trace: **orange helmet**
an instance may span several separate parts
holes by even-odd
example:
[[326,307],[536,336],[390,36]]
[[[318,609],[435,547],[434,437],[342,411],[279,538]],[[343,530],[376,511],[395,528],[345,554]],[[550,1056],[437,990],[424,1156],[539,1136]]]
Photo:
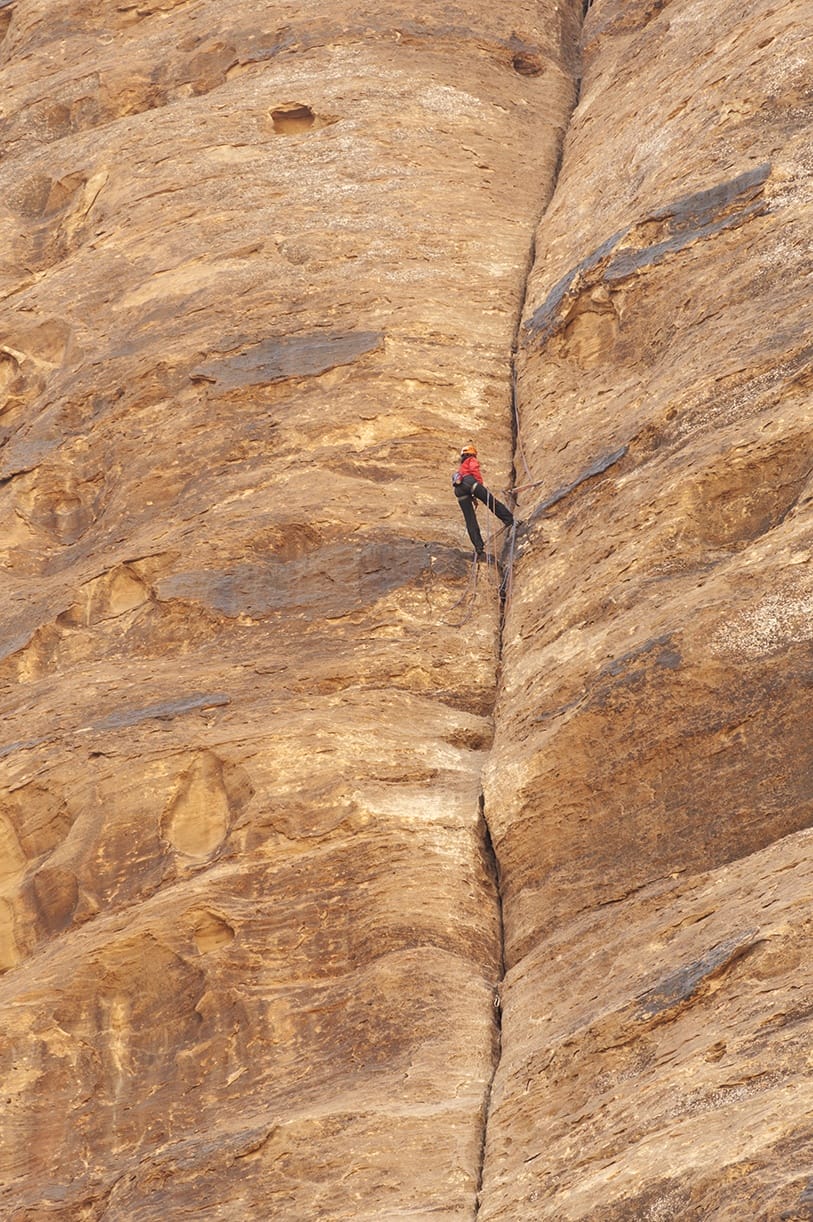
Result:
[[463,447],[461,451],[461,456],[464,457],[470,456],[475,457],[477,456],[477,448],[471,443],[469,443]]

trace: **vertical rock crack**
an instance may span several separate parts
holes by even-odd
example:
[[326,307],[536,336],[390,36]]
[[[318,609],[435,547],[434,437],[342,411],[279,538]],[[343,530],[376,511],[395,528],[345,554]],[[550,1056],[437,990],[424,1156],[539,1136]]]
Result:
[[501,1056],[502,1033],[501,986],[505,974],[503,910],[499,866],[485,812],[485,799],[482,790],[479,799],[479,828],[484,866],[492,883],[499,941],[497,966],[498,972],[492,998],[494,1014],[492,1033],[492,1065],[484,1096],[480,1151],[476,1183],[475,1219],[479,1214],[483,1181],[487,1128],[494,1082]]
[[[515,487],[524,480],[533,482],[534,478],[527,464],[522,444],[519,402],[517,365],[522,321],[526,311],[529,278],[536,261],[536,235],[555,194],[562,166],[567,133],[580,100],[582,83],[581,38],[584,21],[592,0],[584,0],[573,53],[574,98],[567,124],[561,133],[555,166],[548,196],[533,221],[510,356],[510,381],[512,444],[511,486]],[[484,864],[493,884],[499,942],[498,975],[493,994],[493,1055],[491,1071],[484,1093],[479,1161],[476,1177],[475,1220],[480,1217],[483,1198],[486,1152],[494,1088],[503,1050],[502,989],[505,972],[505,934],[500,864],[488,819],[484,793],[481,789],[479,800],[479,826]],[[504,629],[508,600],[504,598],[500,602],[497,653],[497,672],[495,688],[499,686],[502,665]],[[510,577],[505,586],[510,590]]]

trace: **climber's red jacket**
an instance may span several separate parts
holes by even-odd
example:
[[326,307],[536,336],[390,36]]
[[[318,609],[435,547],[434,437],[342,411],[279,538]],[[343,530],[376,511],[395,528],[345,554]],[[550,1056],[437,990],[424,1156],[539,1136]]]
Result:
[[483,484],[483,478],[478,460],[476,456],[467,456],[460,464],[456,473],[461,479],[467,475],[471,475],[478,483]]

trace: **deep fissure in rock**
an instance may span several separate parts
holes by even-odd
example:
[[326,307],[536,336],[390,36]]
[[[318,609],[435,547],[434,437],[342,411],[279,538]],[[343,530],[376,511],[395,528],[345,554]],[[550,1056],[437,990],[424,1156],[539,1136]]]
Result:
[[[541,219],[541,215],[535,218],[523,280],[519,308],[513,337],[510,361],[511,365],[511,412],[512,448],[511,486],[516,487],[521,480],[517,468],[517,456],[522,464],[522,478],[533,480],[526,462],[522,445],[519,414],[517,362],[521,327],[527,293],[528,280],[535,262],[536,250],[536,229]],[[499,647],[501,657],[504,605],[501,610]],[[555,170],[557,178],[561,159],[561,153]]]
[[[519,406],[517,365],[521,330],[528,294],[528,282],[536,260],[536,235],[555,193],[562,167],[567,132],[580,99],[582,83],[581,38],[584,21],[592,0],[584,0],[582,18],[577,33],[573,59],[574,98],[567,126],[562,132],[548,196],[533,222],[510,356],[510,384],[512,447],[511,488],[525,482],[535,482],[523,452]],[[479,1217],[481,1208],[487,1140],[494,1085],[500,1064],[502,1052],[502,987],[505,974],[505,932],[500,865],[487,816],[484,793],[481,789],[479,800],[479,825],[484,863],[493,882],[498,917],[499,955],[499,976],[494,989],[493,1063],[484,1096],[481,1141],[476,1180],[475,1219]],[[500,601],[498,632],[496,688],[500,682],[503,652],[504,626],[508,600],[504,598]],[[517,469],[518,458],[522,468],[521,475]],[[510,589],[510,576],[507,584]]]
[[495,982],[493,995],[494,1021],[492,1032],[493,1045],[492,1060],[492,1072],[486,1087],[483,1103],[483,1118],[479,1162],[477,1170],[475,1216],[479,1213],[485,1158],[485,1148],[492,1090],[501,1055],[502,1022],[501,1017],[501,987],[505,972],[503,912],[499,865],[485,813],[485,800],[482,790],[479,797],[479,817],[478,824],[484,867],[492,883],[497,917],[499,944],[498,977]]

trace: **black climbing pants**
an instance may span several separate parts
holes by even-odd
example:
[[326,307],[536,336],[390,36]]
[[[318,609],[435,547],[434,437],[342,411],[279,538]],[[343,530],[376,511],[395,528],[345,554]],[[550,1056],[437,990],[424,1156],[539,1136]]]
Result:
[[484,551],[484,544],[477,520],[473,498],[477,498],[506,525],[512,526],[514,521],[512,512],[486,488],[471,476],[465,476],[461,484],[456,486],[454,490],[462,511],[470,539],[478,555]]

